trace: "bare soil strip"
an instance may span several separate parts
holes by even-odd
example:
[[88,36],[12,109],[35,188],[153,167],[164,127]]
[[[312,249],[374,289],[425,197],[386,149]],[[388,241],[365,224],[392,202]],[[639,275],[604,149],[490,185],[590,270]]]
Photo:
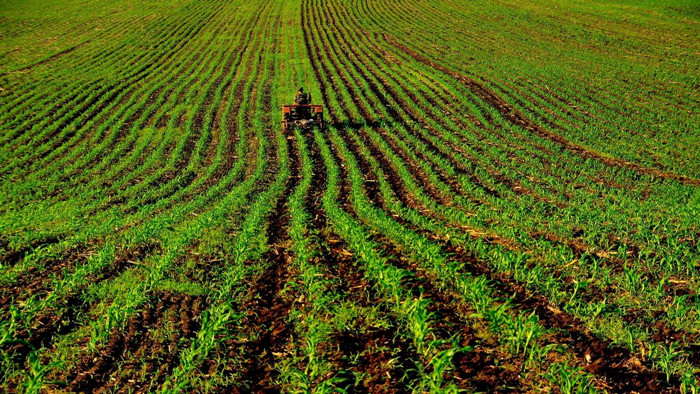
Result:
[[[0,291],[0,306],[5,306],[11,303],[19,303],[33,295],[41,296],[48,292],[53,284],[51,278],[61,275],[65,272],[71,272],[76,265],[87,262],[93,252],[86,248],[72,248],[64,253],[62,257],[54,260],[48,261],[41,269],[33,267],[22,273],[16,282],[11,286],[3,287]],[[160,251],[160,247],[156,245],[144,245],[132,249],[120,251],[113,262],[91,279],[93,282],[107,280],[118,275],[125,270],[132,264]]]
[[[71,295],[55,301],[55,306],[42,311],[31,321],[30,325],[19,330],[12,341],[8,342],[6,350],[14,362],[20,364],[24,363],[30,353],[34,350],[50,346],[57,337],[67,334],[78,328],[82,321],[81,316],[89,310],[90,305],[84,302],[81,297],[81,288]],[[56,274],[60,271],[71,268],[80,261],[86,261],[88,257],[84,254],[71,259],[66,259],[56,264],[24,285],[13,287],[14,292],[4,294],[0,305],[7,308],[11,304],[19,305],[31,295],[43,296],[48,293],[49,289],[53,283],[47,275],[51,273]],[[89,279],[90,283],[100,282],[117,276],[132,264],[161,249],[154,246],[148,246],[131,250],[120,254],[113,263]],[[3,308],[0,312],[3,316],[9,311]],[[72,254],[79,253],[74,250]]]
[[467,254],[461,247],[452,245],[448,242],[434,239],[446,252],[454,256],[459,261],[465,262],[465,269],[472,274],[485,276],[490,280],[494,289],[503,296],[512,300],[513,304],[524,310],[533,310],[538,316],[543,327],[555,330],[555,334],[550,338],[557,343],[566,344],[578,358],[585,369],[607,383],[613,390],[623,392],[635,391],[653,393],[669,391],[680,384],[678,378],[672,376],[669,383],[662,374],[651,369],[651,365],[630,354],[629,350],[613,345],[610,341],[598,338],[591,333],[581,322],[570,314],[562,311],[555,307],[543,296],[533,293],[504,274],[496,274],[489,268],[487,263]]
[[284,191],[268,220],[267,234],[269,249],[261,258],[272,263],[251,288],[248,296],[252,301],[246,308],[248,312],[247,325],[251,335],[258,335],[257,339],[252,342],[244,344],[247,365],[243,377],[251,385],[250,389],[256,392],[273,390],[277,388],[276,379],[278,372],[275,368],[275,359],[282,357],[288,353],[292,330],[288,322],[289,313],[295,298],[292,292],[284,292],[285,285],[293,279],[293,256],[288,232],[289,228],[290,214],[287,204],[289,197],[299,182],[300,164],[298,151],[291,142],[294,137],[287,135],[286,141],[290,158],[290,175]]
[[90,251],[77,248],[72,248],[63,253],[61,257],[55,259],[44,261],[41,267],[32,266],[22,272],[18,273],[17,279],[11,285],[3,286],[0,290],[0,306],[6,306],[12,303],[16,303],[26,299],[33,295],[41,294],[47,291],[52,284],[51,278],[62,273],[65,270],[69,270],[79,263],[87,261]]
[[34,249],[54,244],[60,242],[59,236],[50,236],[45,238],[32,240],[25,246],[15,249],[9,248],[9,241],[8,237],[0,238],[0,261],[5,266],[13,266],[23,260],[28,255],[32,253]]

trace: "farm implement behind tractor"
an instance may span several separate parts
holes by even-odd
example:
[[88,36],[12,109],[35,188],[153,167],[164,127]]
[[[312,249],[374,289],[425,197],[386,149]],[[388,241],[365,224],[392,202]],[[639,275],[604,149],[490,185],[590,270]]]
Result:
[[290,130],[295,127],[303,130],[307,130],[316,127],[323,129],[324,125],[323,114],[323,106],[319,105],[301,104],[296,104],[292,105],[282,105],[283,119],[283,126],[285,130]]

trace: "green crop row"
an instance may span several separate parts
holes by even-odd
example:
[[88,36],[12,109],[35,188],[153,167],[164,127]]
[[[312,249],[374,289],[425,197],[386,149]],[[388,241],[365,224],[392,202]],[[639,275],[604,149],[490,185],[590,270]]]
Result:
[[[408,1],[247,1],[173,0],[107,4],[70,0],[46,6],[28,2],[0,6],[0,299],[0,388],[6,391],[200,391],[369,392],[558,391],[566,393],[700,391],[699,335],[700,206],[697,113],[697,17],[688,1],[620,3],[517,0],[508,4],[446,0]],[[279,105],[288,103],[301,85],[325,108],[325,129],[281,130]]]

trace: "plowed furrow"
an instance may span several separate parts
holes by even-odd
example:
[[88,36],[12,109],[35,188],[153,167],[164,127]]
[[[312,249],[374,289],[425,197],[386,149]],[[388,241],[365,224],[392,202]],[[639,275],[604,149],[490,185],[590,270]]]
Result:
[[[415,372],[410,369],[417,356],[411,346],[397,334],[387,329],[368,327],[369,332],[360,333],[350,329],[332,334],[335,342],[326,344],[322,350],[323,354],[337,366],[337,371],[347,371],[338,376],[352,382],[351,372],[365,377],[359,386],[351,386],[348,391],[354,393],[373,392],[373,387],[383,387],[384,392],[395,393],[406,392],[409,388],[406,383],[416,378]],[[348,247],[341,238],[334,234],[328,223],[325,211],[322,206],[321,201],[327,182],[323,161],[318,146],[310,140],[312,164],[317,171],[313,179],[310,192],[310,208],[313,228],[318,231],[319,241],[319,254],[318,263],[338,281],[334,292],[344,295],[346,299],[363,308],[369,308],[382,305],[381,299],[362,273],[362,269],[354,261]],[[394,328],[399,323],[392,319]],[[357,326],[363,326],[361,322],[357,322]]]
[[[402,251],[392,246],[389,239],[379,239],[375,240],[385,248],[385,254],[391,257],[388,262],[396,267],[407,270],[413,275],[403,284],[412,290],[413,294],[431,300],[429,311],[434,314],[434,319],[437,323],[436,336],[446,339],[456,335],[460,336],[460,347],[475,347],[475,354],[458,354],[454,360],[455,372],[464,389],[482,390],[486,388],[500,392],[507,392],[516,387],[520,387],[525,383],[520,381],[518,372],[525,361],[520,357],[507,354],[496,346],[492,338],[479,338],[472,325],[478,323],[465,317],[475,313],[462,304],[456,299],[437,289],[425,275],[418,273],[417,265],[409,263],[403,256]],[[370,164],[363,159],[359,149],[350,138],[346,142],[366,178],[364,186],[370,201],[376,208],[390,212],[378,187],[379,182]],[[394,215],[396,220],[406,223]]]
[[158,387],[179,362],[179,352],[185,349],[187,342],[195,337],[199,328],[199,314],[206,305],[205,298],[169,293],[161,293],[153,296],[153,303],[149,305],[139,314],[130,319],[124,330],[114,329],[107,344],[98,356],[86,355],[68,375],[71,389],[78,392],[110,392],[115,389],[133,392],[148,392]]
[[248,322],[247,327],[251,335],[260,335],[252,342],[244,345],[248,368],[243,374],[244,379],[250,383],[250,389],[254,391],[274,390],[277,386],[276,379],[278,372],[274,367],[276,358],[283,357],[289,351],[291,328],[288,323],[289,315],[294,298],[293,294],[284,291],[286,285],[294,275],[292,262],[294,257],[290,249],[290,239],[288,234],[290,215],[287,205],[289,196],[298,184],[300,165],[298,152],[291,142],[294,136],[287,136],[286,140],[290,154],[290,176],[284,191],[268,220],[267,236],[270,250],[263,255],[262,259],[270,262],[269,267],[252,287],[249,296],[253,300],[248,306]]

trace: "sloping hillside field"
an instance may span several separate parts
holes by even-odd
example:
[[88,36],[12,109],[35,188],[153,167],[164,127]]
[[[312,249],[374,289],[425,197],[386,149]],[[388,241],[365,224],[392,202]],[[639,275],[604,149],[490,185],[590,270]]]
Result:
[[[404,393],[408,392],[699,393],[700,383],[700,6],[692,0],[653,1],[265,0],[53,1],[0,1],[0,392],[293,392]],[[282,128],[282,105],[291,104],[300,85],[324,108],[325,127]]]

